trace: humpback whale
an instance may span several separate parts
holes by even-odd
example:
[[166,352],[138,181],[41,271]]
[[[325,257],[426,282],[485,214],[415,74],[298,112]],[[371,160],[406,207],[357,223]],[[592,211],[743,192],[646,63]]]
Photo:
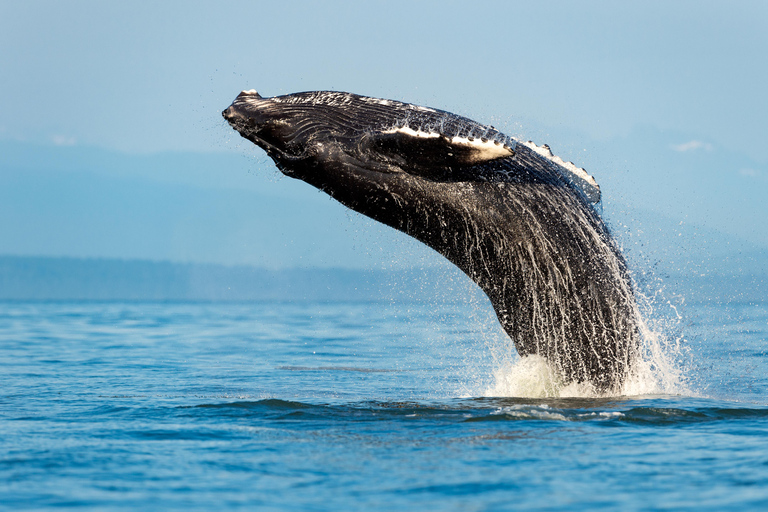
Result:
[[625,259],[593,205],[600,201],[600,187],[586,171],[553,155],[548,147],[521,141],[469,119],[441,110],[342,92],[319,91],[264,98],[254,90],[241,92],[222,116],[243,137],[265,150],[281,172],[320,189],[345,206],[414,237],[447,258],[475,282],[489,298],[500,323],[521,356],[537,354],[544,357],[563,382],[587,383],[600,392],[618,391],[639,355],[639,315]]

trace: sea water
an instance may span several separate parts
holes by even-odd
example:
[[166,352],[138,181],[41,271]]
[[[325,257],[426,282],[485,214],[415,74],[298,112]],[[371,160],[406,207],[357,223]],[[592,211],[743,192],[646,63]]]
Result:
[[105,510],[494,510],[655,509],[735,510],[768,508],[768,303],[687,304],[679,322],[658,346],[667,359],[648,358],[647,383],[621,396],[594,396],[547,381],[538,361],[518,359],[489,308],[474,304],[262,302],[228,303],[0,302],[0,509],[79,508]]

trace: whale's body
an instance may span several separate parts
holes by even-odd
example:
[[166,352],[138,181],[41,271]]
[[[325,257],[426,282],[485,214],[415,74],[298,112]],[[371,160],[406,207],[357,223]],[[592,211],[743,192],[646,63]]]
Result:
[[546,147],[518,141],[489,127],[450,113],[403,103],[338,92],[309,92],[264,99],[254,91],[243,91],[222,115],[243,136],[265,150],[284,174],[307,182],[354,210],[404,232],[430,246],[460,268],[487,294],[503,327],[521,355],[541,354],[565,381],[588,382],[600,390],[618,389],[630,370],[638,345],[636,305],[625,261],[591,203],[599,201],[600,191],[591,175],[553,156]]

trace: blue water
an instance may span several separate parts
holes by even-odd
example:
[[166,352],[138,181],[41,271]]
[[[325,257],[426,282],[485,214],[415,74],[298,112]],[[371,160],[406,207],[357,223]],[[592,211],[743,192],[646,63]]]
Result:
[[415,510],[620,509],[760,510],[768,508],[768,304],[686,305],[679,325],[684,347],[674,358],[684,377],[679,393],[599,398],[488,397],[505,365],[505,341],[490,311],[474,305],[359,303],[252,303],[230,304],[139,303],[5,303],[0,304],[0,507],[10,509],[82,508],[91,509]]

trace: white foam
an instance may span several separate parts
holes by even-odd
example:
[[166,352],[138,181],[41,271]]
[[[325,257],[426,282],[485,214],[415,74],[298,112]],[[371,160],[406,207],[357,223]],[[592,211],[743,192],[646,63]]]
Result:
[[[505,358],[497,361],[493,374],[493,383],[484,391],[484,396],[499,397],[544,398],[627,396],[660,395],[683,395],[690,396],[694,394],[687,385],[684,369],[680,361],[685,355],[682,339],[671,334],[674,330],[673,320],[665,319],[657,319],[651,324],[641,317],[639,328],[643,342],[641,349],[634,362],[631,371],[620,388],[603,393],[598,393],[593,386],[587,383],[566,383],[550,366],[544,357],[537,355],[526,356],[510,360]],[[652,311],[645,309],[644,316],[653,318]],[[502,351],[515,350],[512,346],[499,347]],[[643,308],[651,307],[646,303]],[[637,297],[642,301],[644,297]]]
[[562,421],[568,421],[568,418],[563,414],[555,409],[553,409],[546,405],[535,405],[517,404],[512,406],[502,407],[491,413],[493,415],[504,415],[516,418],[525,419],[553,420]]
[[537,355],[529,355],[510,363],[506,363],[494,370],[494,384],[485,391],[485,396],[504,397],[547,398],[570,397],[588,397],[595,396],[594,388],[590,384],[564,383],[558,374],[549,365],[544,357]]

